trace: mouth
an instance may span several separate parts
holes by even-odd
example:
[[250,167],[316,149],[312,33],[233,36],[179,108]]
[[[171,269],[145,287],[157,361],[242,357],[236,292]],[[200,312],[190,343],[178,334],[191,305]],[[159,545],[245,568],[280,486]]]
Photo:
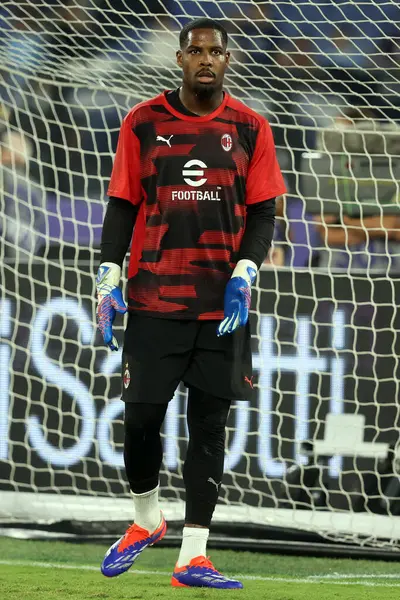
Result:
[[210,83],[215,80],[215,76],[212,72],[208,71],[200,71],[196,76],[199,81],[203,83]]

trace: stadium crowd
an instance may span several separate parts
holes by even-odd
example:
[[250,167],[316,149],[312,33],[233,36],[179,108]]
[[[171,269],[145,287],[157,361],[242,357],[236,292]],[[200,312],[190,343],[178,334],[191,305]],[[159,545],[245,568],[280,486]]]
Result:
[[[324,2],[240,2],[230,3],[160,0],[129,0],[129,11],[124,0],[33,1],[0,7],[0,186],[0,228],[9,256],[14,245],[28,252],[39,251],[44,235],[54,237],[44,216],[44,208],[80,218],[70,205],[93,204],[93,210],[83,209],[100,224],[105,185],[111,170],[111,155],[115,149],[121,118],[134,103],[174,84],[171,62],[180,26],[190,18],[204,15],[223,19],[230,32],[230,45],[234,58],[228,81],[230,91],[255,109],[267,115],[273,127],[280,163],[287,181],[288,195],[279,201],[275,246],[269,258],[274,265],[400,270],[400,215],[374,213],[365,218],[349,213],[320,215],[310,212],[303,186],[304,153],[326,150],[323,131],[358,129],[364,122],[378,132],[390,122],[395,137],[400,117],[400,5],[370,0],[362,3]],[[75,246],[94,241],[87,228],[73,229]]]

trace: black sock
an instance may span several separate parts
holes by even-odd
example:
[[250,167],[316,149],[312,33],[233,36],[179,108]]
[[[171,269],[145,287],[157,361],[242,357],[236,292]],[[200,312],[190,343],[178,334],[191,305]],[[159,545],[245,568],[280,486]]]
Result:
[[218,498],[223,472],[225,444],[225,428],[231,401],[213,396],[191,387],[189,391],[188,412],[189,443],[183,473],[186,490],[186,512],[185,523],[209,527]]

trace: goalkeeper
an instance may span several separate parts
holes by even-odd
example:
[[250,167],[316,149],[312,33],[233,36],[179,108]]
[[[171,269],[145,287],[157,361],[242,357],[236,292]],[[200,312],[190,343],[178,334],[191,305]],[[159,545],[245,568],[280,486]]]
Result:
[[180,48],[175,56],[184,76],[179,89],[161,94],[134,107],[123,120],[108,193],[110,197],[103,226],[101,246],[101,263],[97,274],[98,325],[106,344],[113,350],[119,349],[111,328],[116,313],[127,311],[119,285],[122,264],[131,241],[128,281],[128,319],[124,339],[122,373],[122,398],[125,403],[125,430],[124,459],[135,510],[135,522],[108,551],[101,566],[104,575],[113,577],[129,569],[142,551],[165,536],[166,523],[159,507],[158,490],[162,453],[160,430],[170,401],[180,381],[188,387],[187,418],[190,438],[183,473],[186,494],[186,510],[181,549],[172,577],[172,585],[239,589],[243,585],[220,574],[206,557],[207,538],[223,475],[225,428],[231,402],[250,398],[253,386],[248,316],[252,283],[269,250],[274,231],[275,197],[286,191],[277,160],[269,122],[223,91],[224,74],[229,63],[226,29],[212,19],[200,19],[185,25],[180,34]]

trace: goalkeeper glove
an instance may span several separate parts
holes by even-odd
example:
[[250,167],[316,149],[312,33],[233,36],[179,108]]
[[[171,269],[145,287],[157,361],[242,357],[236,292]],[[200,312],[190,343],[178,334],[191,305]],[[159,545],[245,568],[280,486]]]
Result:
[[124,302],[119,284],[121,273],[121,269],[117,264],[106,262],[100,265],[96,279],[96,286],[98,299],[97,314],[98,329],[100,330],[105,343],[112,350],[118,350],[118,342],[113,334],[112,327],[115,318],[116,312],[123,314],[127,311],[127,307]]
[[251,286],[257,274],[257,267],[255,263],[246,259],[242,259],[237,264],[225,289],[224,302],[224,319],[219,325],[217,331],[217,336],[221,336],[227,333],[231,333],[241,326],[247,324],[251,300]]

